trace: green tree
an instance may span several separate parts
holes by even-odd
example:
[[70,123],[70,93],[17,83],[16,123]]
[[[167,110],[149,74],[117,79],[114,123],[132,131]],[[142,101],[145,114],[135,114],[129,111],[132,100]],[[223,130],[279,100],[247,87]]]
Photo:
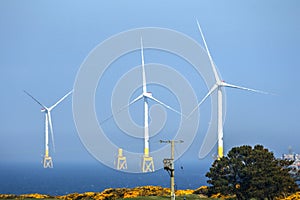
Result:
[[206,176],[210,179],[207,182],[211,185],[209,188],[209,194],[219,193],[226,195],[235,195],[238,200],[254,198],[259,199],[267,199],[271,200],[277,197],[296,192],[297,186],[295,180],[291,178],[286,168],[290,163],[288,162],[277,160],[274,155],[261,145],[257,145],[253,148],[247,145],[239,147],[235,147],[230,150],[227,156],[215,161]]

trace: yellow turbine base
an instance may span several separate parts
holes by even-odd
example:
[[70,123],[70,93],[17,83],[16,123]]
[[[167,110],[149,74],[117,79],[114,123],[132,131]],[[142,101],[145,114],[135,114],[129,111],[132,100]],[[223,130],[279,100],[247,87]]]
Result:
[[223,156],[223,147],[218,147],[218,159],[221,159]]
[[118,150],[118,156],[122,156],[121,157],[123,156],[123,150],[124,149],[120,148]]
[[149,154],[149,148],[144,148],[144,156],[147,156],[148,158]]
[[49,151],[47,150],[45,150],[45,157],[49,157]]

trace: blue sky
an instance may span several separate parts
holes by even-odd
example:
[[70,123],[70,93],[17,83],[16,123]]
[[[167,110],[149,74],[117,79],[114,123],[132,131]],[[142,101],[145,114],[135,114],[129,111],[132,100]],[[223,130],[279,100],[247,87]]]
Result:
[[[295,152],[300,153],[300,148],[298,144],[300,129],[299,117],[300,111],[298,104],[300,98],[297,87],[300,62],[298,56],[300,48],[300,31],[299,12],[300,4],[297,0],[287,1],[208,1],[192,1],[181,3],[170,1],[144,1],[111,1],[103,3],[98,1],[0,1],[0,87],[1,91],[0,134],[0,162],[31,161],[40,162],[43,149],[44,117],[39,106],[23,93],[24,88],[46,105],[51,105],[72,89],[78,71],[83,61],[92,49],[107,38],[120,32],[135,28],[146,27],[159,27],[172,29],[181,32],[202,43],[195,19],[199,20],[214,60],[223,79],[230,83],[276,93],[276,96],[255,94],[237,90],[226,89],[227,112],[224,127],[224,141],[225,153],[234,146],[246,144],[262,144],[269,148],[278,156],[287,152],[290,145]],[[72,99],[68,98],[52,112],[56,146],[55,159],[59,161],[74,162],[93,159],[85,149],[77,134],[72,114]],[[194,143],[183,158],[190,159],[197,159],[198,152],[205,133],[205,127],[201,127]],[[199,101],[208,90],[202,86],[197,94]],[[151,60],[155,53],[145,50],[145,60]],[[191,79],[191,84],[198,89],[199,82]],[[134,67],[141,63],[137,53]],[[202,108],[204,113],[208,103]]]

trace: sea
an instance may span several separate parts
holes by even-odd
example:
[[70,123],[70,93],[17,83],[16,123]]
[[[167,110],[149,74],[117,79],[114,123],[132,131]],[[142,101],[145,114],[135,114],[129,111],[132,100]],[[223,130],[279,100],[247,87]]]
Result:
[[[72,193],[97,192],[100,192],[108,188],[131,188],[141,186],[150,185],[166,187],[170,187],[170,177],[167,171],[161,169],[154,172],[146,173],[128,173],[109,168],[99,163],[58,163],[52,168],[44,169],[41,164],[23,163],[0,163],[0,194],[23,194],[36,193],[52,195],[64,195]],[[203,185],[207,185],[207,179],[205,175],[209,169],[208,165],[202,166],[191,164],[179,165],[175,167],[175,189],[195,189]]]

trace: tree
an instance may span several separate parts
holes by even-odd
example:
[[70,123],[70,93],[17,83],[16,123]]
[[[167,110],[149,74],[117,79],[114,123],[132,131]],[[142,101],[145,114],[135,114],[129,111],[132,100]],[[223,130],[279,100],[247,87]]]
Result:
[[261,145],[257,145],[253,148],[250,146],[245,145],[240,147],[235,147],[230,150],[227,156],[215,161],[206,176],[210,179],[207,181],[210,185],[209,190],[210,194],[220,193],[224,195],[235,195],[238,200],[254,198],[259,199],[266,199],[271,200],[277,197],[296,192],[297,186],[296,181],[289,176],[287,167],[290,163],[283,161],[277,160],[274,155]]

